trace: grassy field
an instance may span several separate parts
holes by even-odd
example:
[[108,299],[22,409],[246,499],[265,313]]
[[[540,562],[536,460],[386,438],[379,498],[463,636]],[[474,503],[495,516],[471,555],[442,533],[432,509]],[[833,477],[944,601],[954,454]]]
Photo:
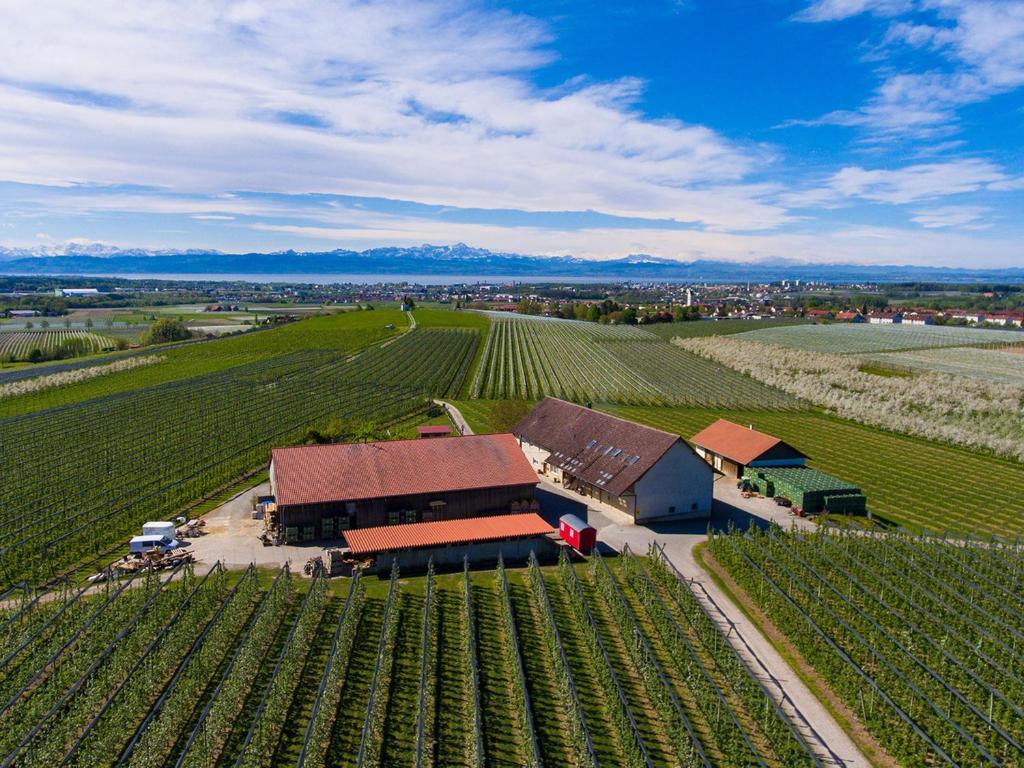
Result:
[[1019,764],[1024,754],[1024,685],[1020,677],[1019,639],[1024,635],[1024,605],[1020,592],[1021,550],[897,536],[873,537],[833,531],[809,534],[770,532],[713,536],[708,548],[719,565],[724,566],[745,594],[789,640],[901,766]]
[[[9,705],[0,715],[0,754],[17,764],[172,766],[183,757],[186,765],[302,766],[412,766],[572,764],[633,765],[646,754],[653,764],[762,765],[778,768],[813,764],[790,721],[766,705],[765,695],[688,590],[661,561],[628,556],[609,563],[594,557],[590,565],[517,568],[386,579],[305,580],[284,572],[213,572],[169,582],[154,579],[129,590],[112,583],[94,598],[67,594],[23,611],[7,610],[2,650],[8,657],[0,687]],[[68,695],[86,682],[92,696]],[[53,657],[41,673],[35,664],[42,657]]]
[[811,351],[845,354],[882,352],[930,348],[1008,344],[1024,340],[1024,335],[1016,331],[996,330],[946,326],[883,325],[835,323],[818,325],[804,325],[756,330],[736,336],[742,340],[762,342]]
[[720,416],[778,436],[810,455],[813,466],[860,486],[867,496],[869,509],[883,518],[908,527],[942,531],[969,531],[1010,536],[1024,535],[1024,464],[879,430],[816,412],[778,413],[763,411],[725,411],[607,406],[601,405],[602,409],[688,438]]
[[725,367],[686,352],[636,328],[543,318],[513,317],[491,313],[491,327],[472,383],[471,396],[489,399],[539,399],[547,394],[579,402],[594,401],[663,405],[782,408],[798,407],[797,400],[773,388],[766,387]]
[[[860,486],[866,493],[870,510],[882,519],[913,529],[964,531],[1011,536],[1024,535],[1024,464],[876,429],[814,411],[794,413],[630,406],[598,403],[596,407],[607,412],[677,434],[687,439],[720,417],[776,435],[811,455],[811,465]],[[476,432],[507,431],[528,408],[492,401],[474,400],[455,402]]]

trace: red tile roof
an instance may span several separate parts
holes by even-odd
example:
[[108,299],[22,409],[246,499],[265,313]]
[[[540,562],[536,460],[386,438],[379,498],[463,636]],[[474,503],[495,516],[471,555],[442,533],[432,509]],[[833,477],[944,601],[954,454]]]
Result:
[[682,441],[678,435],[651,428],[555,398],[547,397],[513,427],[513,433],[525,441],[550,452],[546,462],[616,496],[621,495],[649,471],[669,450]]
[[445,425],[425,425],[416,427],[417,433],[422,435],[425,434],[433,435],[442,434],[450,434],[452,431],[452,427]]
[[724,419],[720,419],[690,439],[695,445],[744,465],[751,463],[767,451],[783,443],[781,439],[734,423]]
[[514,485],[535,485],[539,480],[512,434],[474,436],[326,445],[273,449],[272,454],[276,499],[279,506],[333,502],[478,489]]
[[536,513],[521,513],[366,528],[347,531],[344,535],[347,545],[354,555],[372,554],[407,549],[414,549],[532,537],[551,533],[554,529]]

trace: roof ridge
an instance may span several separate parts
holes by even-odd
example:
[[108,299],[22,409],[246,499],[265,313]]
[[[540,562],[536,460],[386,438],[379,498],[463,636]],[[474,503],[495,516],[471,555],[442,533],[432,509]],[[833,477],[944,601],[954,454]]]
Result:
[[680,435],[619,416],[591,407],[586,406],[559,398],[551,396],[546,396],[545,399],[549,399],[568,404],[624,423],[633,427],[637,427],[671,437],[675,439],[683,439]]

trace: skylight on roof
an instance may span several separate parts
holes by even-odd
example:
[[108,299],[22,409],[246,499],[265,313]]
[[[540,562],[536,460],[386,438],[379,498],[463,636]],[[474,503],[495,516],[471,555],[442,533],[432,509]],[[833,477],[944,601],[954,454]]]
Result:
[[595,439],[589,441],[586,446],[586,449],[590,449],[594,447],[599,442]]

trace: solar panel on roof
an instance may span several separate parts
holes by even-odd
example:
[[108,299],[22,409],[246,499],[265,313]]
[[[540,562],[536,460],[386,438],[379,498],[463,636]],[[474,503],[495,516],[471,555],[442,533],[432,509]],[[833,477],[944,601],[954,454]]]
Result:
[[594,440],[589,441],[586,446],[586,449],[590,449],[594,447],[598,442],[596,439],[592,439]]

